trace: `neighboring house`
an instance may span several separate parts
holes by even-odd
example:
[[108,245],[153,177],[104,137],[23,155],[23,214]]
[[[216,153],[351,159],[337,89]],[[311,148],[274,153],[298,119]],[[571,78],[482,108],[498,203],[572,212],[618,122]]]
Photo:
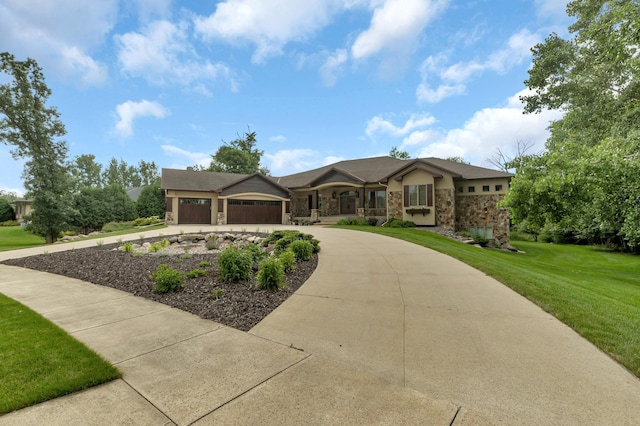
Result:
[[33,200],[19,199],[12,202],[15,206],[16,220],[21,223],[24,222],[24,216],[28,215],[32,212],[33,208],[32,209]]
[[166,224],[288,224],[294,222],[318,222],[333,223],[341,217],[378,218],[381,222],[391,218],[414,221],[418,226],[439,226],[480,235],[501,244],[509,243],[509,226],[508,209],[498,208],[498,202],[505,196],[512,174],[435,158],[403,160],[387,156],[343,161],[313,170],[277,178],[268,177],[257,173],[249,175],[170,169],[162,169],[162,187],[165,191],[167,205]]

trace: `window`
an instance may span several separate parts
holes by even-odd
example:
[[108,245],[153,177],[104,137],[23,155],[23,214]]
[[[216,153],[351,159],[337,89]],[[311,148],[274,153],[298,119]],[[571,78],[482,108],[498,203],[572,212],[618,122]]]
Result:
[[475,191],[475,186],[469,186],[468,188],[468,192],[470,193],[474,193]]
[[458,191],[459,193],[463,193],[464,188],[461,186],[459,188],[458,186]]
[[386,208],[386,191],[382,190],[376,191],[368,191],[368,199],[367,204],[369,208]]
[[489,192],[490,190],[490,186],[488,185],[483,185],[482,189],[484,193],[485,192]]
[[186,198],[180,198],[179,201],[180,204],[192,204],[207,205],[211,205],[211,199],[206,199]]
[[404,207],[415,206],[433,206],[433,184],[429,184],[425,185],[404,185]]
[[495,191],[502,191],[503,186],[500,184],[496,185],[495,186]]

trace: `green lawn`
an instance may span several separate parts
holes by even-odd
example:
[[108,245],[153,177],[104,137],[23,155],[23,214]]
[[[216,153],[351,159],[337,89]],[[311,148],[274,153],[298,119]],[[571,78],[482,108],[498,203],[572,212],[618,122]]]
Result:
[[66,332],[23,305],[5,296],[0,293],[0,415],[30,405],[80,390],[121,377],[120,372],[84,345],[70,336]]
[[572,328],[640,378],[640,257],[607,251],[598,247],[563,245],[514,240],[510,243],[526,253],[515,253],[499,250],[483,250],[423,230],[374,227],[349,227],[345,228],[367,231],[405,240],[442,252],[460,260],[490,275],[535,303]]
[[12,250],[42,245],[45,245],[45,239],[25,230],[20,226],[0,226],[0,251]]
[[[38,236],[26,231],[20,226],[13,226],[9,227],[0,227],[0,251],[5,251],[44,245],[46,245],[44,238]],[[107,237],[124,235],[134,233],[142,233],[168,227],[163,224],[156,225],[143,228],[129,228],[84,238],[87,239],[101,239]]]

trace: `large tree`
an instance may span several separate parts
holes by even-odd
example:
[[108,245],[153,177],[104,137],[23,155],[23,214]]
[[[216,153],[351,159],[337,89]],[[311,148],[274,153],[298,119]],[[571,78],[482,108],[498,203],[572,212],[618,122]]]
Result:
[[566,39],[554,34],[533,48],[533,65],[525,82],[532,92],[523,98],[526,113],[536,113],[546,108],[564,110],[565,116],[550,126],[551,135],[546,144],[546,151],[538,155],[525,155],[513,162],[517,171],[504,205],[510,207],[514,222],[536,232],[546,231],[584,241],[610,243],[629,250],[640,251],[640,215],[638,211],[640,180],[639,138],[640,134],[640,3],[636,0],[573,0],[567,6],[567,13],[576,20],[569,28],[570,37]]
[[236,139],[228,143],[225,142],[212,156],[212,160],[209,167],[205,170],[211,171],[231,173],[248,174],[260,172],[268,176],[269,170],[265,167],[261,167],[260,162],[264,151],[257,149],[256,132],[245,132],[243,136],[238,135]]
[[102,176],[101,174],[102,166],[95,161],[95,155],[91,154],[84,154],[75,157],[74,161],[70,164],[69,168],[74,181],[75,186],[78,188],[90,187],[97,188],[102,187]]
[[136,203],[136,208],[138,217],[146,217],[157,216],[164,219],[166,208],[166,203],[163,191],[159,183],[155,183],[155,184],[144,187],[139,196]]
[[70,182],[66,168],[67,144],[60,138],[66,134],[65,128],[56,109],[46,104],[51,92],[46,83],[42,71],[35,60],[17,61],[14,56],[3,51],[0,55],[0,71],[9,77],[9,82],[0,85],[0,141],[14,146],[12,153],[14,157],[26,160],[23,177],[25,186],[33,200],[34,211],[31,215],[31,226],[34,232],[44,237],[48,243],[56,242],[59,234],[65,227],[65,223],[72,211],[70,205]]

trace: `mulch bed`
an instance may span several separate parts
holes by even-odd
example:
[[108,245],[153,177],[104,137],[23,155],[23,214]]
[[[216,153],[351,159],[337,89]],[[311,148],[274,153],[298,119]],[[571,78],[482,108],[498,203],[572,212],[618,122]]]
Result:
[[[137,257],[119,250],[114,250],[119,244],[107,245],[40,255],[4,261],[4,264],[48,272],[118,289],[183,310],[204,318],[244,331],[248,331],[281,304],[307,280],[316,268],[318,259],[315,253],[310,261],[297,263],[296,269],[286,274],[286,287],[275,290],[255,290],[256,284],[255,278],[243,283],[218,282],[217,253],[162,256],[150,254]],[[158,294],[154,292],[155,284],[148,276],[155,271],[159,265],[164,263],[175,269],[187,272],[197,268],[209,272],[206,276],[195,278],[187,278],[184,289],[174,293]],[[209,297],[212,290],[218,288],[225,290],[222,297],[216,300]],[[198,266],[203,261],[211,262],[211,266],[205,267]],[[143,241],[154,242],[159,238],[151,238]]]

